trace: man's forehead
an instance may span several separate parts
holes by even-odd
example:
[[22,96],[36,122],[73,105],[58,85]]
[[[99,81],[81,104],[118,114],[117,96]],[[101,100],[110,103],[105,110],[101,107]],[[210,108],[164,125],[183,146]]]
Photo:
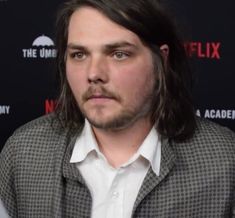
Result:
[[126,46],[131,45],[137,45],[140,41],[139,37],[135,33],[120,25],[114,22],[97,10],[93,8],[89,7],[83,7],[74,12],[70,20],[68,31],[68,44],[72,43],[75,44],[89,44],[98,43],[101,45],[110,45],[121,44]]

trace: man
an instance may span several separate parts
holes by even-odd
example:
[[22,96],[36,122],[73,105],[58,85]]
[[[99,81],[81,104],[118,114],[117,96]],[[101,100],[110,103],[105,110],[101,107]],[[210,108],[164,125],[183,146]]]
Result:
[[147,217],[214,217],[235,217],[234,200],[235,176],[235,136],[231,131],[195,117],[188,88],[189,72],[184,49],[173,24],[157,0],[118,0],[73,0],[66,3],[59,13],[57,25],[58,65],[61,81],[61,91],[56,112],[31,122],[18,129],[8,141],[0,156],[0,196],[11,217],[92,217],[96,218]]

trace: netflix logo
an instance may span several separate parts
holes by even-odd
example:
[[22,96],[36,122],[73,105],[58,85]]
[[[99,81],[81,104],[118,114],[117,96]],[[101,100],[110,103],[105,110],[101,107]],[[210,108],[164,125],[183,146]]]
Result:
[[45,114],[48,114],[54,111],[56,107],[56,100],[48,99],[46,99],[44,104],[45,106]]
[[202,59],[214,59],[218,60],[221,59],[221,42],[186,42],[184,45],[187,53],[189,57],[196,57]]

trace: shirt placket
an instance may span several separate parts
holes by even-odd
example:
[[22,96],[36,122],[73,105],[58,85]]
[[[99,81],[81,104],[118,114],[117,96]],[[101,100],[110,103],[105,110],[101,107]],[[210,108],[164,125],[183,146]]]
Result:
[[124,188],[124,181],[121,179],[123,171],[122,169],[118,169],[116,175],[114,178],[108,194],[109,201],[109,205],[107,209],[107,218],[111,217],[114,218],[122,218],[123,216],[123,212]]

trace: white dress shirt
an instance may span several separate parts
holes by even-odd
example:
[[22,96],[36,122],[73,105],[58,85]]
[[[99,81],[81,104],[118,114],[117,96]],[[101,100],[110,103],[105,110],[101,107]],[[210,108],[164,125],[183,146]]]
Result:
[[10,218],[9,215],[8,215],[6,210],[1,200],[0,201],[0,218]]
[[74,147],[70,161],[72,163],[77,163],[77,167],[86,182],[92,197],[92,218],[130,218],[131,216],[134,203],[142,183],[148,171],[149,167],[151,167],[158,177],[160,171],[161,145],[156,129],[153,127],[135,154],[131,157],[129,161],[118,168],[113,168],[99,149],[91,127],[88,121],[86,119],[84,128],[81,134],[77,139]]

